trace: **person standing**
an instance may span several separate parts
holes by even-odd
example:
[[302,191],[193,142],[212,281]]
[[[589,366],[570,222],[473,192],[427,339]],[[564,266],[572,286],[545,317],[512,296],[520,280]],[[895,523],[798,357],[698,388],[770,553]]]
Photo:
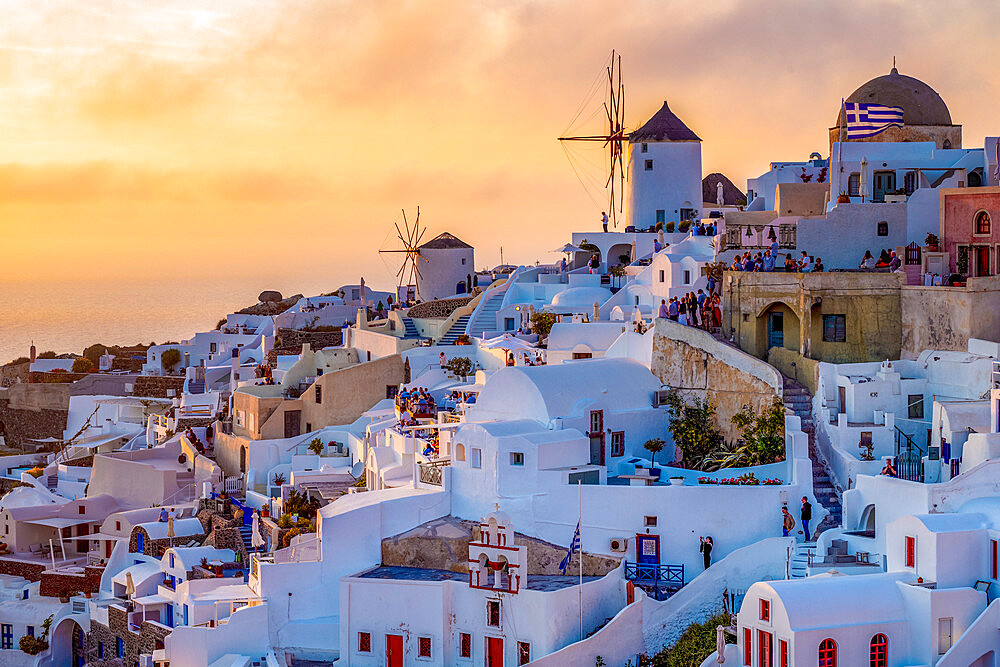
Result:
[[608,231],[608,226],[609,218],[606,212],[602,211],[602,222],[603,230],[606,234]]
[[669,302],[668,309],[668,318],[674,321],[677,321],[679,316],[679,306],[677,302],[676,297],[671,297]]
[[567,269],[567,262],[565,257],[564,257],[560,260],[559,267],[560,273],[566,273]]
[[661,303],[658,310],[658,318],[667,318],[670,316],[669,309],[664,299],[661,299]]
[[707,570],[711,564],[711,555],[713,548],[713,542],[710,536],[700,537],[700,552],[702,553],[704,565],[704,569]]
[[789,512],[787,506],[782,506],[782,537],[788,537],[790,532],[794,529],[795,525],[794,519]]
[[802,502],[800,514],[804,533],[805,541],[810,543],[811,539],[809,525],[811,518],[811,505],[806,497],[802,497]]

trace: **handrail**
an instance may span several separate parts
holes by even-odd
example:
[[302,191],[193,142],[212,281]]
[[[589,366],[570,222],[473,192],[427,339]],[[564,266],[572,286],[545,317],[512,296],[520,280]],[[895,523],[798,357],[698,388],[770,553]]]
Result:
[[900,444],[901,437],[906,439],[907,450],[914,449],[922,455],[927,453],[917,444],[910,435],[902,431],[898,426],[894,426],[896,433],[896,452],[898,456],[901,449]]
[[194,499],[194,496],[197,489],[198,482],[192,482],[180,488],[161,502],[160,505],[166,505],[171,504],[180,493],[188,490],[189,488],[192,492],[191,497],[183,499],[184,502]]
[[482,292],[480,300],[471,314],[465,330],[466,335],[472,336],[472,328],[477,319],[481,314],[483,308],[490,298],[500,291],[505,290],[511,285],[516,277],[524,267],[518,267],[518,268],[509,275],[507,279],[503,281],[499,281]]

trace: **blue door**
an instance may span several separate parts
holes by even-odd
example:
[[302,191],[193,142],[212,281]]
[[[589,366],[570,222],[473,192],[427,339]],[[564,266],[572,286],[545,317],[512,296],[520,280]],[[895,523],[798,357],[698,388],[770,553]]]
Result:
[[168,604],[165,608],[165,621],[164,625],[168,627],[174,627],[173,620],[173,604]]
[[660,563],[660,547],[659,536],[640,534],[636,536],[636,556],[638,564],[657,565]]
[[783,312],[772,312],[768,314],[768,348],[775,347],[784,347],[783,336]]
[[144,553],[144,534],[140,532],[136,534],[137,540],[136,542],[137,546],[137,553]]

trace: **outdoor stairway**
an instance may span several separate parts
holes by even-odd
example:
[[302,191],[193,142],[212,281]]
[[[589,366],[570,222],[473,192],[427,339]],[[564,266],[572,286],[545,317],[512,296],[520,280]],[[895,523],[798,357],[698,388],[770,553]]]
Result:
[[480,337],[487,331],[491,332],[497,330],[496,318],[496,314],[500,309],[506,293],[506,287],[491,295],[481,306],[474,320],[470,321],[468,328],[468,334],[475,338]]
[[252,527],[244,524],[238,527],[243,544],[245,545],[246,551],[249,555],[254,552],[254,548],[252,544]]
[[412,319],[408,317],[401,317],[405,332],[403,338],[406,339],[420,338],[418,331]]
[[205,393],[205,381],[188,380],[188,394],[201,394]]
[[48,475],[46,478],[46,488],[50,490],[55,490],[58,485],[58,475]]
[[438,341],[437,345],[454,345],[458,337],[466,333],[466,329],[471,316],[469,315],[463,315],[458,318],[449,329],[445,335]]
[[814,542],[803,542],[797,544],[791,558],[790,565],[789,574],[791,578],[804,578],[808,575],[809,551],[816,549],[816,543]]
[[[813,490],[816,500],[829,511],[829,515],[818,525],[810,526],[814,538],[826,529],[840,527],[842,520],[842,509],[840,499],[822,459],[817,451],[815,443],[815,425],[811,411],[812,397],[807,388],[788,377],[783,376],[783,400],[786,407],[800,419],[802,431],[807,434],[809,445],[809,456],[812,463],[813,481]],[[798,501],[789,509],[799,524]],[[797,525],[797,531],[802,528]]]

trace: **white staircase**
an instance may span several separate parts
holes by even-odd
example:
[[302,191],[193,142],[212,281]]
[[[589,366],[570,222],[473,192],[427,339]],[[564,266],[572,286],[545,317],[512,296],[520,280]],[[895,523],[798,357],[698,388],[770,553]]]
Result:
[[815,555],[816,546],[816,542],[805,542],[797,544],[792,554],[790,562],[789,574],[790,578],[804,578],[808,576],[809,555],[811,551]]

